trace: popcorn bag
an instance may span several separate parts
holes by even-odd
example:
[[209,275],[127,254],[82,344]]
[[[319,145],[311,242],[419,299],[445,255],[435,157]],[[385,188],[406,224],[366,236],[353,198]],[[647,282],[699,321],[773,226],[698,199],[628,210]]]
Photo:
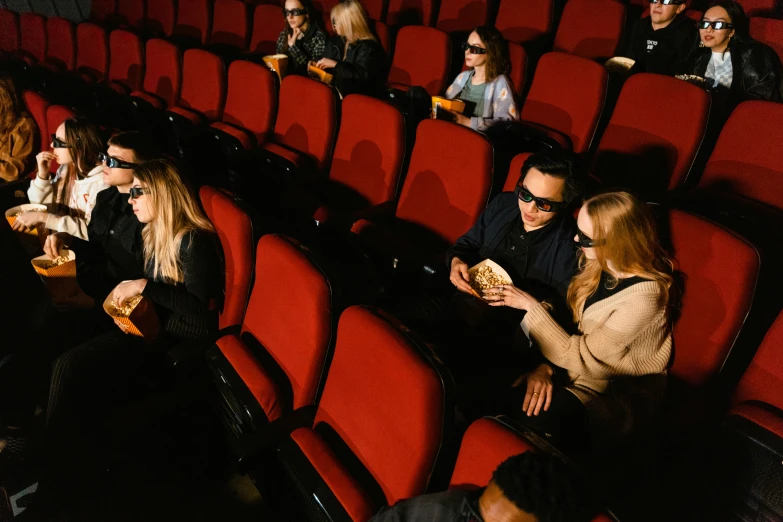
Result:
[[486,259],[470,268],[468,272],[471,286],[476,297],[483,299],[482,291],[499,285],[509,285],[513,284],[510,276],[502,267],[490,259]]
[[330,86],[333,80],[333,75],[319,68],[311,61],[308,65],[308,75],[312,78],[314,78]]
[[[23,204],[7,210],[5,214],[7,220],[10,226],[13,226],[17,217],[23,213],[32,211],[43,212],[47,211],[47,207],[45,205],[37,204]],[[38,236],[38,227],[37,227],[31,231],[24,233],[31,235]]]
[[103,307],[107,314],[127,327],[127,331],[129,334],[141,337],[149,341],[153,340],[158,336],[160,329],[159,321],[153,305],[151,302],[140,295],[127,299],[125,303],[119,308],[115,306],[112,300],[112,294],[108,295],[103,304]]
[[437,113],[438,108],[440,108],[452,111],[461,114],[465,111],[465,102],[461,100],[457,99],[451,100],[443,97],[433,96],[432,99],[432,108],[433,112]]
[[61,251],[61,255],[54,259],[49,258],[47,255],[42,255],[31,260],[32,265],[43,281],[52,298],[66,298],[71,297],[77,294],[79,290],[76,274],[76,257],[74,252],[65,249]]
[[628,74],[635,64],[635,60],[629,58],[623,57],[613,57],[608,60],[604,64],[607,70],[612,73],[616,73],[624,75]]
[[279,79],[282,80],[286,74],[287,70],[288,62],[288,56],[284,54],[265,55],[262,59],[269,68],[278,75]]

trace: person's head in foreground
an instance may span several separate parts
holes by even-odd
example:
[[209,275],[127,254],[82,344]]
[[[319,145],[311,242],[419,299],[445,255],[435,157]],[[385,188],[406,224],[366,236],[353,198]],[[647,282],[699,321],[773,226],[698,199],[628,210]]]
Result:
[[518,198],[518,203],[525,229],[531,231],[545,226],[582,195],[583,187],[580,165],[577,157],[572,153],[560,150],[549,150],[532,155],[524,162],[515,191]]
[[582,269],[573,279],[568,291],[568,304],[576,316],[587,298],[595,292],[603,272],[609,273],[615,280],[626,277],[637,276],[656,282],[660,287],[661,302],[667,304],[672,283],[673,264],[660,244],[653,216],[648,205],[628,192],[610,192],[597,195],[585,201],[579,212],[577,220],[578,232],[574,239],[580,247],[580,265]]

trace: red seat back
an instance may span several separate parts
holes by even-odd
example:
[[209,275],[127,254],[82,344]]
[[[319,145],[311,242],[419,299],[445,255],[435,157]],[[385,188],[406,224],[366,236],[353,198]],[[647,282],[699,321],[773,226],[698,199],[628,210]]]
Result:
[[768,331],[734,393],[734,401],[739,402],[751,400],[764,402],[777,408],[783,410],[783,361],[783,312],[781,312],[772,326]]
[[50,101],[34,91],[23,91],[23,100],[28,113],[32,116],[38,128],[39,136],[37,140],[40,151],[50,150],[50,133],[48,132],[47,115],[47,111],[50,105]]
[[242,324],[249,297],[253,266],[254,241],[251,219],[230,196],[207,185],[201,187],[199,194],[204,211],[214,226],[221,243],[224,255],[226,281],[224,302],[219,318],[219,325],[221,329],[234,325]]
[[520,44],[514,43],[509,43],[509,57],[511,65],[511,70],[509,74],[509,77],[514,87],[515,93],[520,97],[525,87],[527,70],[527,54],[524,48]]
[[282,80],[278,105],[279,109],[274,130],[274,141],[300,152],[311,158],[319,171],[325,169],[328,165],[334,144],[337,118],[337,109],[334,91],[326,85],[315,80],[299,76],[287,76]]
[[70,21],[66,19],[57,17],[50,17],[46,22],[48,38],[47,47],[47,60],[61,66],[66,70],[73,70],[75,66],[76,56],[76,35],[74,24]]
[[45,18],[39,14],[29,12],[25,12],[20,15],[21,44],[20,45],[21,50],[33,57],[37,61],[43,61],[46,55],[47,37]]
[[285,23],[281,16],[281,10],[279,6],[265,4],[261,4],[255,7],[253,18],[253,27],[250,44],[249,48],[251,52],[263,55],[276,54],[276,41]]
[[203,44],[207,43],[208,37],[210,33],[212,14],[211,4],[209,0],[177,0],[177,15],[175,24],[173,34],[191,38]]
[[622,3],[615,0],[569,0],[564,9],[555,38],[553,50],[566,52],[603,62],[610,57],[614,56],[621,37],[625,22],[626,8]]
[[327,278],[311,260],[304,247],[292,240],[276,235],[265,235],[259,240],[256,252],[255,278],[242,330],[249,333],[259,341],[288,377],[292,387],[294,409],[313,404],[318,388],[332,335],[331,304],[331,288]]
[[354,306],[345,310],[340,317],[335,352],[315,419],[316,423],[324,423],[333,428],[379,484],[389,504],[424,492],[435,464],[444,434],[444,417],[446,413],[446,391],[440,374],[420,348],[414,345],[404,331],[387,319],[364,307]]
[[458,125],[438,120],[424,120],[418,126],[415,144],[396,212],[397,218],[420,226],[432,232],[446,243],[452,244],[473,225],[486,206],[492,181],[493,157],[493,148],[484,135]]
[[441,0],[436,27],[441,30],[447,32],[469,32],[475,27],[485,25],[489,15],[490,4],[488,0]]
[[554,18],[554,0],[526,0],[522,2],[515,0],[501,0],[496,19],[495,26],[509,42],[526,43],[535,41],[551,32]]
[[157,36],[169,36],[173,33],[176,19],[176,8],[174,0],[153,0],[148,3],[146,17],[144,23],[145,28],[153,34]]
[[[69,108],[62,105],[51,105],[47,108],[46,117],[46,127],[49,135],[55,134],[59,126],[66,120],[75,116],[75,113]],[[50,170],[53,174],[57,170],[58,166],[54,160],[51,164]],[[47,136],[45,141],[42,143],[47,144],[46,151],[51,141],[50,136]]]
[[[578,153],[585,153],[591,145],[605,101],[607,84],[607,74],[605,68],[593,61],[564,53],[552,52],[544,55],[539,61],[531,87],[520,114],[520,119],[541,125],[559,132],[569,137],[574,151]],[[562,81],[565,76],[570,81]]]
[[769,46],[774,49],[780,59],[783,61],[783,20],[768,18],[750,18],[750,36],[754,39],[759,41]]
[[419,25],[432,26],[434,21],[433,19],[434,9],[433,0],[389,0],[388,10],[386,22],[390,27],[395,27],[411,25]]
[[737,0],[742,7],[748,17],[771,17],[776,15],[777,5],[777,0]]
[[184,53],[182,73],[182,87],[178,106],[198,111],[211,121],[220,120],[225,99],[226,87],[225,69],[222,60],[217,56],[201,49],[190,49]]
[[386,14],[385,4],[388,3],[384,0],[364,0],[362,3],[367,13],[368,17],[372,20],[379,21],[383,22],[385,18]]
[[391,35],[388,26],[381,22],[376,20],[370,19],[369,24],[371,30],[377,38],[384,50],[386,55],[390,56],[392,52]]
[[144,50],[141,41],[137,35],[125,30],[115,30],[110,35],[110,54],[111,58],[108,79],[121,83],[132,90],[137,90],[141,87],[144,70]]
[[179,98],[182,79],[180,50],[173,44],[163,39],[149,39],[146,44],[146,67],[143,86],[144,91],[161,97],[169,107],[175,105]]
[[[643,73],[630,77],[623,87],[608,126],[604,132],[596,155],[597,165],[614,155],[641,158],[654,167],[655,173],[661,179],[633,180],[633,173],[593,169],[593,175],[605,181],[617,183],[624,186],[633,185],[635,181],[642,181],[644,185],[661,189],[677,187],[683,182],[691,167],[704,135],[710,107],[710,96],[702,89],[686,82],[667,76]],[[665,111],[654,100],[663,92],[667,92],[667,103]]]
[[0,52],[5,52],[12,53],[18,51],[20,44],[20,38],[19,17],[15,12],[5,9],[0,9]]
[[106,32],[102,27],[92,23],[80,23],[77,27],[77,56],[76,65],[77,69],[85,70],[96,76],[96,79],[101,80],[105,78],[108,70],[109,60],[109,52]]
[[97,21],[102,21],[115,14],[117,7],[117,0],[92,0],[90,9],[91,13],[90,18]]
[[526,152],[525,153],[521,153],[515,156],[510,163],[509,170],[503,189],[504,192],[513,192],[515,189],[520,176],[522,167],[527,158],[533,154]]
[[685,278],[680,316],[674,327],[674,356],[670,374],[690,386],[701,386],[717,375],[731,350],[749,311],[756,285],[759,269],[759,256],[754,247],[740,237],[714,223],[679,210],[671,210],[669,216],[673,254]]
[[450,44],[448,35],[438,29],[416,26],[400,28],[396,41],[394,54],[388,77],[389,83],[424,87],[431,96],[443,94],[447,85],[450,59]]
[[[377,99],[356,94],[347,96],[343,101],[340,128],[329,174],[329,180],[348,188],[360,196],[371,206],[394,200],[400,178],[405,149],[405,123],[402,114],[393,106]],[[372,114],[374,125],[367,126],[367,114]]]
[[[117,9],[117,15],[121,22],[133,27],[141,27],[145,18],[146,5],[145,0],[118,0]],[[149,0],[153,3],[157,2],[159,0]]]
[[490,481],[493,473],[500,463],[512,456],[536,449],[532,444],[510,429],[502,425],[496,418],[483,418],[475,421],[469,426],[462,440],[456,464],[450,482],[450,489],[464,489],[473,490],[485,487]]
[[699,187],[724,193],[730,195],[735,195],[758,201],[783,211],[783,151],[779,145],[783,139],[783,105],[773,102],[751,100],[744,102],[737,106],[724,126],[699,182]]
[[214,4],[212,29],[209,43],[233,46],[238,49],[246,49],[249,36],[249,23],[248,4],[239,0],[216,0]]
[[223,121],[250,131],[256,137],[257,143],[262,143],[272,130],[275,118],[277,97],[276,84],[274,73],[264,66],[251,62],[238,60],[231,63],[228,73],[228,89],[225,108],[223,115]]

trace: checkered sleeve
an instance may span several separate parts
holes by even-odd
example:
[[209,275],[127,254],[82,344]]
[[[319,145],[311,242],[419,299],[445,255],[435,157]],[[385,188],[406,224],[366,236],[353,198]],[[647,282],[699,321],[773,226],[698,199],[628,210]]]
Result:
[[279,54],[286,54],[289,49],[288,47],[286,31],[284,29],[280,34],[277,40],[276,47],[276,52]]

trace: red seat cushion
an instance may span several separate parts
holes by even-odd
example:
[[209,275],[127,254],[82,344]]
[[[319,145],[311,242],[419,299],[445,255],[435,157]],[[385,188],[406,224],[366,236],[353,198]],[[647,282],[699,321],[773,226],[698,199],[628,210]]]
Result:
[[768,331],[736,389],[734,395],[734,401],[739,402],[751,400],[765,402],[783,411],[783,312],[781,312],[772,326]]
[[241,129],[223,122],[214,122],[209,126],[234,137],[242,144],[243,148],[247,150],[250,149],[256,145],[256,138],[247,132]]
[[773,411],[769,408],[765,408],[762,404],[755,402],[744,402],[735,406],[731,409],[730,414],[741,416],[775,434],[779,437],[783,438],[783,416],[779,413]]
[[400,259],[415,260],[419,259],[422,254],[418,248],[397,233],[388,226],[383,224],[373,222],[366,219],[360,219],[351,226],[351,231],[365,241],[373,245],[377,245],[382,246],[383,250],[387,252],[392,253]]
[[260,364],[256,360],[248,348],[236,336],[230,335],[219,339],[216,344],[260,405],[270,422],[280,418],[283,413],[282,397],[279,388]]
[[365,492],[337,458],[321,437],[309,428],[299,428],[292,433],[291,437],[307,458],[352,519],[356,521],[362,521],[367,520],[374,515],[376,508]]

